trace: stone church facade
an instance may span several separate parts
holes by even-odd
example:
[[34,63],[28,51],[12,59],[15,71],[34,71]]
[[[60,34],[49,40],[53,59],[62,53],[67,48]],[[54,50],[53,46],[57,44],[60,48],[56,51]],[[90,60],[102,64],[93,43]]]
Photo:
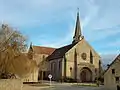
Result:
[[48,74],[52,74],[53,77],[52,80],[60,80],[71,79],[75,80],[79,82],[91,82],[95,81],[95,77],[96,79],[99,75],[100,71],[100,59],[101,59],[97,52],[92,48],[82,35],[80,24],[79,15],[79,13],[77,13],[77,17],[75,29],[75,32],[72,43],[66,46],[65,46],[58,48],[51,48],[47,47],[33,46],[31,44],[29,51],[32,50],[33,52],[33,56],[34,60],[36,60],[39,66],[39,78],[45,75],[42,73],[45,72],[46,76],[47,77]]

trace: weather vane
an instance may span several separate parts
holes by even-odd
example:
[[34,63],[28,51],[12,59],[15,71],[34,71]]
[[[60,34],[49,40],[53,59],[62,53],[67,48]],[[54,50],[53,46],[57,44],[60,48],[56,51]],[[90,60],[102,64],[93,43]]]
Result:
[[79,11],[79,6],[77,9],[78,13]]

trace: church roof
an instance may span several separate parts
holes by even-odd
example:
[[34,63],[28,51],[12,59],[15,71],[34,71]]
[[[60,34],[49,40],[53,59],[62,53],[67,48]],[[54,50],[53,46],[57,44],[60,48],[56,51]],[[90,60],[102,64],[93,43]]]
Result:
[[65,55],[65,53],[71,49],[71,48],[77,44],[78,43],[73,43],[66,46],[63,46],[63,47],[56,49],[50,56],[49,55],[47,59],[50,60],[61,58]]
[[34,52],[38,54],[45,54],[49,55],[53,53],[55,50],[55,48],[48,47],[38,46],[32,46]]

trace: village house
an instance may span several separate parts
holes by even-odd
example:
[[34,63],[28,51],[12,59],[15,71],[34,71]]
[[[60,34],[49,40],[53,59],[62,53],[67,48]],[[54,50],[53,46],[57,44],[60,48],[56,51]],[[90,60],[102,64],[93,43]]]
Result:
[[36,61],[36,63],[39,69],[38,70],[38,77],[35,77],[39,80],[47,79],[48,78],[49,70],[49,62],[45,59],[51,54],[52,54],[55,49],[55,48],[46,47],[40,46],[36,46],[32,45],[32,42],[30,46],[28,53],[29,53],[28,57],[29,55],[31,59],[35,61]]
[[110,90],[118,90],[116,89],[118,84],[119,86],[120,84],[120,53],[115,59],[108,67],[104,74],[104,83],[105,87],[109,89]]

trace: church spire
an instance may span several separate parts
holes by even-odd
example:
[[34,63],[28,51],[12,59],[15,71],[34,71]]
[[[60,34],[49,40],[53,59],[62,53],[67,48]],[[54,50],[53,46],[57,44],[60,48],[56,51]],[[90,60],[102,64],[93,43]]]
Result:
[[33,50],[32,43],[31,41],[30,46],[28,53],[28,57],[29,59],[33,59]]
[[79,41],[82,36],[81,31],[80,23],[79,16],[79,10],[78,8],[77,17],[75,29],[75,33],[73,39],[73,43],[75,43]]
[[30,50],[33,51],[33,46],[31,41],[30,46]]

